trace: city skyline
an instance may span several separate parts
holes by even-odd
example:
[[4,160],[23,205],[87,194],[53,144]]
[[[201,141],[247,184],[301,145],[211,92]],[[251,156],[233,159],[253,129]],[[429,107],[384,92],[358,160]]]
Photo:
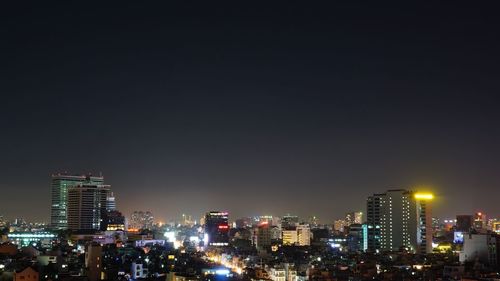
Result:
[[0,31],[4,42],[0,56],[0,91],[2,95],[0,106],[0,216],[50,221],[50,175],[58,172],[102,174],[113,188],[118,209],[128,216],[133,210],[151,210],[158,219],[165,220],[183,213],[200,216],[208,210],[228,210],[233,218],[262,214],[316,216],[322,221],[332,221],[349,211],[364,210],[367,195],[393,188],[431,191],[436,195],[433,214],[441,218],[481,211],[498,217],[500,154],[499,94],[498,18],[494,11],[479,5],[413,4],[352,3],[327,5],[297,2],[284,5],[277,3],[257,4],[232,3],[227,5],[176,3],[111,5],[36,3],[28,8],[18,3],[10,3],[0,20],[6,28]]
[[[62,193],[60,185],[64,185],[65,188],[78,187],[89,185],[101,185],[109,188],[110,185],[104,184],[105,180],[104,175],[101,173],[97,176],[91,173],[83,174],[71,174],[66,172],[60,173],[52,174],[52,193],[52,210],[51,212],[52,222],[49,223],[57,228],[60,223],[58,218],[60,211],[58,205],[65,204],[65,199],[61,201],[60,195],[54,195]],[[333,225],[336,220],[344,216],[353,216],[355,212],[361,212],[363,217],[363,221],[365,221],[368,208],[366,208],[366,200],[370,200],[365,198],[364,206],[358,209],[352,208],[341,213],[337,214],[332,214],[327,217],[318,217],[316,213],[302,214],[292,211],[284,212],[257,212],[250,214],[248,212],[235,215],[226,209],[221,209],[222,210],[229,213],[231,222],[241,218],[248,218],[266,215],[281,217],[291,215],[298,216],[301,222],[308,222],[313,217],[321,223]],[[163,214],[158,214],[153,211],[155,223],[171,223],[177,221],[185,216],[193,217],[194,221],[199,221],[200,218],[204,217],[208,210],[214,210],[219,209],[215,206],[210,209],[201,210],[200,213],[173,212],[167,215]],[[429,187],[418,187],[407,189],[414,192],[425,199],[439,200],[439,196],[436,196]],[[138,208],[134,205],[119,209],[129,218],[135,212],[140,210],[149,212],[152,209],[144,208]],[[116,210],[116,202],[113,192],[108,192],[112,198],[112,210]],[[466,214],[459,212],[448,217],[432,216],[441,219],[454,217],[455,215]],[[1,214],[8,219],[21,218],[20,216],[9,217]],[[478,212],[483,212],[484,208],[475,210],[474,213]],[[496,217],[496,213],[488,213],[489,216]],[[34,220],[41,222],[48,222],[45,220]],[[74,185],[69,184],[70,180],[74,182]],[[400,188],[387,190],[393,190],[400,191]],[[54,202],[58,204],[54,210]],[[58,220],[53,220],[55,215]],[[65,206],[62,210],[66,212]],[[382,192],[380,190],[374,194]]]

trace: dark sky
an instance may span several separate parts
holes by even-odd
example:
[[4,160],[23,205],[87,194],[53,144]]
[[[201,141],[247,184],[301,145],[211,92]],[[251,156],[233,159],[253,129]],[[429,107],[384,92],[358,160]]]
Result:
[[84,3],[48,3],[43,1],[35,4],[21,3],[0,8],[0,189],[0,215],[48,220],[50,204],[50,174],[65,171],[75,173],[102,172],[117,196],[119,208],[127,215],[134,209],[152,210],[160,219],[173,218],[184,212],[197,216],[209,209],[229,210],[233,216],[294,213],[305,217],[314,214],[324,221],[331,221],[350,210],[363,209],[368,195],[392,188],[426,187],[436,193],[435,214],[442,217],[482,210],[493,215],[499,215],[500,181],[500,113],[499,108],[500,46],[498,13],[495,7],[434,3],[411,6],[407,3],[383,6],[378,2],[324,6],[310,1],[258,2],[169,1],[161,5],[143,1],[90,4]]

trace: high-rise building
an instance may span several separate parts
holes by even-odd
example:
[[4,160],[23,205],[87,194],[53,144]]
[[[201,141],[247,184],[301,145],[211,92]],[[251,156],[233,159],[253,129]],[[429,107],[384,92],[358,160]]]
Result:
[[228,212],[212,211],[205,214],[205,241],[206,245],[211,246],[225,246],[229,245],[229,235]]
[[255,245],[257,249],[265,249],[271,246],[272,236],[271,227],[269,222],[263,222],[254,229]]
[[347,235],[347,247],[349,252],[360,252],[364,251],[363,244],[364,246],[363,235],[363,225],[361,224],[351,224],[349,227],[349,231]]
[[429,201],[433,199],[433,195],[428,193],[416,193],[402,189],[394,189],[382,194],[375,194],[367,199],[367,203],[368,251],[397,251],[405,249],[411,252],[420,253],[427,253],[431,252],[432,233],[431,216]]
[[101,226],[101,222],[107,212],[107,201],[110,191],[110,186],[101,184],[82,184],[68,188],[67,195],[67,223],[69,229],[82,231],[99,230]]
[[382,213],[381,215],[385,194],[375,194],[367,198],[367,250],[373,252],[379,251],[381,247],[380,240],[381,242],[381,226],[382,218],[381,220]]
[[68,188],[76,186],[83,184],[104,184],[104,177],[99,177],[87,175],[74,175],[56,174],[52,175],[51,192],[51,227],[58,229],[66,229],[68,226],[67,210],[67,206]]

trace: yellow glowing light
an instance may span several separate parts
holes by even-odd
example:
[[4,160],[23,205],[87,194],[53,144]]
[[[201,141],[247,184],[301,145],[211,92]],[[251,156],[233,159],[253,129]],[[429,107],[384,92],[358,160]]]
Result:
[[417,193],[414,195],[415,199],[426,200],[432,200],[434,197],[434,195],[430,193]]

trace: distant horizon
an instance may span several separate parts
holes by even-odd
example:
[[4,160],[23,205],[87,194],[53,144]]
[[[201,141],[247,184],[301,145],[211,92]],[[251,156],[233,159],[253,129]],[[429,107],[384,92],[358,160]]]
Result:
[[[276,214],[268,212],[264,212],[259,214],[252,214],[242,215],[235,217],[231,211],[223,208],[215,209],[208,209],[198,214],[193,214],[180,211],[175,217],[158,216],[155,212],[150,209],[144,208],[125,208],[129,211],[123,211],[120,208],[120,201],[117,199],[117,210],[121,212],[127,218],[135,211],[148,211],[152,212],[156,223],[168,223],[180,220],[183,214],[189,215],[198,222],[203,215],[207,212],[216,210],[229,212],[230,221],[234,221],[241,218],[251,218],[256,216],[267,215],[281,217],[287,215],[296,215],[303,221],[307,221],[310,217],[315,216],[318,218],[320,223],[325,225],[329,224],[333,224],[335,220],[341,219],[345,218],[345,214],[352,212],[363,212],[363,219],[365,219],[366,211],[366,202],[363,208],[359,209],[346,210],[344,213],[337,216],[331,216],[329,220],[325,222],[325,218],[319,215],[312,213],[308,215],[294,213],[292,210],[281,214]],[[113,185],[108,182],[104,173],[100,172],[97,175],[92,172],[78,173],[73,173],[66,171],[62,172],[54,172],[49,175],[49,182],[52,177],[57,176],[85,176],[100,177],[104,179],[104,184],[110,185],[115,198],[117,197],[117,192],[113,189]],[[50,213],[49,211],[46,219],[32,219],[28,217],[18,217],[5,214],[0,214],[2,216],[11,220],[22,218],[30,222],[39,222],[50,223]],[[459,215],[472,215],[476,212],[482,211],[482,209],[478,208],[470,213],[457,213],[451,216],[439,216],[432,212],[432,216],[441,219],[453,219]],[[368,196],[379,193],[384,193],[389,190],[396,189],[402,189],[414,191],[419,191],[419,189],[415,189],[402,187],[392,187],[369,194],[363,197],[363,202],[365,202]],[[498,214],[491,214],[485,212],[489,218],[494,217],[498,217]],[[46,207],[50,210],[50,197]],[[429,189],[422,187],[422,190],[429,191]],[[50,189],[50,182],[48,185]]]

